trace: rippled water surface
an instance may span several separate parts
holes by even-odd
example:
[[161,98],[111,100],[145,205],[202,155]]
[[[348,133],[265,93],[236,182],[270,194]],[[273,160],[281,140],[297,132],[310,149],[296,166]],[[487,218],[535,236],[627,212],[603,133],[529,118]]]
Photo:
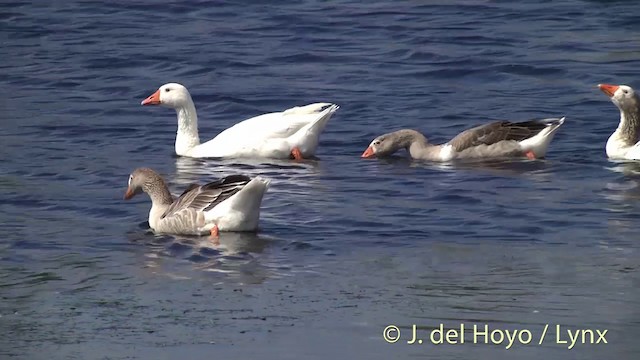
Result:
[[[290,1],[144,1],[1,2],[0,7],[0,86],[0,357],[22,359],[365,359],[399,358],[458,359],[636,359],[640,354],[639,258],[640,164],[608,162],[603,146],[617,125],[618,111],[596,87],[598,83],[627,83],[640,89],[640,11],[635,1]],[[203,141],[244,118],[312,102],[327,101],[341,105],[323,135],[316,160],[301,162],[179,159],[172,153],[177,121],[171,109],[140,107],[140,101],[170,80],[186,84],[196,101]],[[175,193],[189,184],[236,173],[267,176],[273,181],[265,200],[258,234],[223,234],[219,248],[200,238],[153,236],[145,223],[150,204],[146,196],[123,202],[128,173],[142,165],[161,171]],[[421,129],[433,142],[444,141],[469,126],[494,119],[521,119],[567,116],[545,160],[454,164],[411,162],[401,153],[387,160],[362,160],[359,156],[374,136],[403,127]],[[534,337],[530,344],[473,344],[473,324],[492,329],[529,330]],[[443,324],[446,329],[467,325],[466,344],[433,346],[425,335],[423,345],[408,345],[413,323],[423,336]],[[558,344],[557,323],[565,329],[607,329],[607,344]],[[393,345],[382,340],[383,328],[397,324],[402,338]],[[545,342],[537,344],[546,324],[550,325]]]

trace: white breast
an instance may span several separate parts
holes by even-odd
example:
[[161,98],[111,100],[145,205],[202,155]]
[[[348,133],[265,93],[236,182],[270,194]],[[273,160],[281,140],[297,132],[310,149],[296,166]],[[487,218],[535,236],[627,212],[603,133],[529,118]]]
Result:
[[440,154],[439,154],[441,161],[449,161],[455,158],[456,154],[456,153],[452,145],[444,145],[440,151]]

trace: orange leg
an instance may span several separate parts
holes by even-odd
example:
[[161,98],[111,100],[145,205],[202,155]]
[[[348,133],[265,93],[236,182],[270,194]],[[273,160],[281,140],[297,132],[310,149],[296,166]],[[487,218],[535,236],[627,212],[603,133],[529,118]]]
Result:
[[293,148],[291,151],[291,156],[296,160],[303,160],[303,157],[301,152],[299,148],[297,147],[293,147]]
[[532,160],[536,159],[536,156],[534,152],[530,150],[526,152],[525,155],[528,159]]
[[215,244],[213,245],[220,245],[219,238],[219,229],[217,225],[215,225],[210,231],[210,235],[209,239]]

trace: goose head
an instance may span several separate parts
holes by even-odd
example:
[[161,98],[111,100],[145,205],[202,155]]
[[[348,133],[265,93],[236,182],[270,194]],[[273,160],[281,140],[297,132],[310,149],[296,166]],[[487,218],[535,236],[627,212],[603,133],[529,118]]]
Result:
[[124,196],[124,200],[128,200],[139,194],[143,192],[149,193],[159,186],[158,184],[163,182],[159,174],[153,170],[148,168],[138,168],[131,173],[129,177],[127,190]]
[[389,134],[385,134],[375,138],[369,145],[367,149],[363,153],[361,156],[363,158],[371,158],[379,156],[383,156],[391,154],[396,151],[393,145],[393,137]]
[[190,94],[184,85],[176,83],[168,83],[161,86],[158,90],[141,102],[141,105],[159,105],[171,108],[180,108],[192,102]]
[[392,154],[402,148],[408,148],[415,139],[422,137],[417,131],[408,129],[403,129],[397,131],[381,135],[375,138],[361,156],[363,158],[384,157]]
[[403,129],[393,132],[381,135],[375,138],[361,156],[363,158],[381,157],[390,155],[403,148],[408,149],[414,144],[418,144],[423,147],[431,146],[426,138],[418,131],[411,129]]
[[638,112],[640,108],[640,100],[634,90],[634,89],[629,86],[625,85],[621,85],[599,84],[598,86],[602,92],[609,96],[611,100],[621,111],[626,112]]

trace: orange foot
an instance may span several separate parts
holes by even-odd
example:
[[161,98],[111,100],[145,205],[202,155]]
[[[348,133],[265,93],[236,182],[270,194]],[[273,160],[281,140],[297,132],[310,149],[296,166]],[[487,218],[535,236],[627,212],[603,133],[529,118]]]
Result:
[[210,231],[210,235],[209,239],[215,244],[213,245],[220,245],[219,238],[219,229],[217,225],[215,225]]
[[291,157],[296,160],[303,160],[303,157],[301,152],[299,148],[297,147],[293,147],[293,148],[291,151]]
[[530,150],[526,152],[525,155],[528,159],[532,160],[536,159],[536,156],[534,152]]

